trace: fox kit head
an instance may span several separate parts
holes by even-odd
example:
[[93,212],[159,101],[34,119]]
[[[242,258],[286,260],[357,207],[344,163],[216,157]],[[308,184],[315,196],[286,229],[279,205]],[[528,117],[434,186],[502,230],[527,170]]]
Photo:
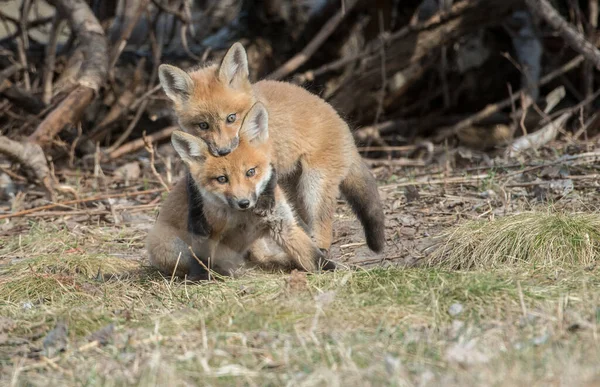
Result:
[[273,168],[270,162],[270,148],[268,142],[268,113],[264,106],[259,101],[250,110],[243,121],[241,129],[243,136],[236,151],[224,156],[216,157],[211,154],[206,143],[197,137],[181,131],[175,131],[172,135],[172,144],[189,169],[190,173],[203,196],[215,199],[218,202],[237,210],[246,210],[254,207],[259,196],[265,189],[273,175]]
[[236,149],[239,143],[239,134],[242,122],[245,116],[255,102],[248,77],[249,73],[246,51],[240,43],[235,43],[228,51],[219,66],[213,65],[188,73],[174,66],[164,64],[159,66],[159,76],[160,82],[166,94],[173,102],[175,111],[178,117],[180,126],[184,131],[200,138],[206,142],[209,152],[214,156],[224,156]]

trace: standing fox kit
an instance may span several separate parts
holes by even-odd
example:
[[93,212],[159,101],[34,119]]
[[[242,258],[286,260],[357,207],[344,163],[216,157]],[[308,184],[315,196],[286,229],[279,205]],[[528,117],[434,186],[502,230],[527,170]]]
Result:
[[242,120],[256,101],[262,102],[269,113],[269,142],[273,151],[273,162],[281,183],[302,220],[306,223],[319,248],[328,251],[332,242],[332,225],[337,197],[340,190],[362,223],[369,248],[378,253],[382,251],[385,243],[384,226],[384,217],[375,179],[359,155],[348,125],[326,101],[302,88],[289,83],[265,80],[251,84],[248,78],[249,73],[246,52],[241,44],[235,43],[226,54],[219,66],[213,65],[188,72],[173,66],[163,64],[159,68],[160,82],[167,96],[173,101],[175,113],[183,130],[203,140],[211,154],[217,157],[239,152],[239,145],[245,136],[240,131]]
[[[197,137],[180,131],[172,133],[172,144],[188,168],[191,181],[185,179],[179,182],[166,200],[156,224],[149,234],[147,244],[151,263],[167,274],[190,274],[197,277],[201,271],[201,266],[195,259],[190,251],[190,245],[196,256],[204,262],[210,261],[215,270],[221,274],[230,275],[243,266],[248,258],[258,264],[294,267],[311,271],[316,269],[322,257],[321,251],[297,223],[294,214],[277,182],[275,169],[270,161],[271,149],[268,130],[268,114],[262,103],[256,103],[247,114],[241,127],[242,137],[235,152],[219,158],[211,155],[205,142]],[[202,207],[202,217],[205,234],[201,237],[188,232],[188,193],[186,187],[189,183],[194,184],[200,195],[197,205]],[[260,243],[255,243],[264,237],[271,237],[284,252],[273,258],[260,255]],[[254,254],[249,257],[251,247]]]

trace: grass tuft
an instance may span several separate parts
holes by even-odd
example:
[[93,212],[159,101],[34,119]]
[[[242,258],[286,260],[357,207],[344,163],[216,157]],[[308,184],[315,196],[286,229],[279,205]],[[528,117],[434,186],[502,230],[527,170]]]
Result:
[[492,221],[472,221],[464,223],[440,236],[442,241],[428,259],[427,265],[452,269],[486,269],[508,264],[526,263],[535,267],[543,266],[568,267],[573,265],[588,266],[594,263],[600,256],[600,214],[577,214],[529,212],[508,216]]

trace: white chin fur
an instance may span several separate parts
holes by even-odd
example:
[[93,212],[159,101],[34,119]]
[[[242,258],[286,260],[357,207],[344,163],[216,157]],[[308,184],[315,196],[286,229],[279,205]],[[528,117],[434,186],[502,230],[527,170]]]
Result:
[[273,173],[273,169],[270,165],[267,173],[266,173],[262,179],[257,185],[256,192],[256,196],[257,198],[262,194],[271,178]]

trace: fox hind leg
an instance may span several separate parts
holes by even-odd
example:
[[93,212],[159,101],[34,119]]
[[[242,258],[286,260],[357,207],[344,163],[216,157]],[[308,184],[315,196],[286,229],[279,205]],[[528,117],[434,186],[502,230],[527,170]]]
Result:
[[313,168],[307,168],[303,166],[302,175],[298,178],[297,199],[297,204],[310,232],[319,248],[324,251],[329,251],[332,242],[333,234],[333,221],[339,188],[339,177],[329,176]]

